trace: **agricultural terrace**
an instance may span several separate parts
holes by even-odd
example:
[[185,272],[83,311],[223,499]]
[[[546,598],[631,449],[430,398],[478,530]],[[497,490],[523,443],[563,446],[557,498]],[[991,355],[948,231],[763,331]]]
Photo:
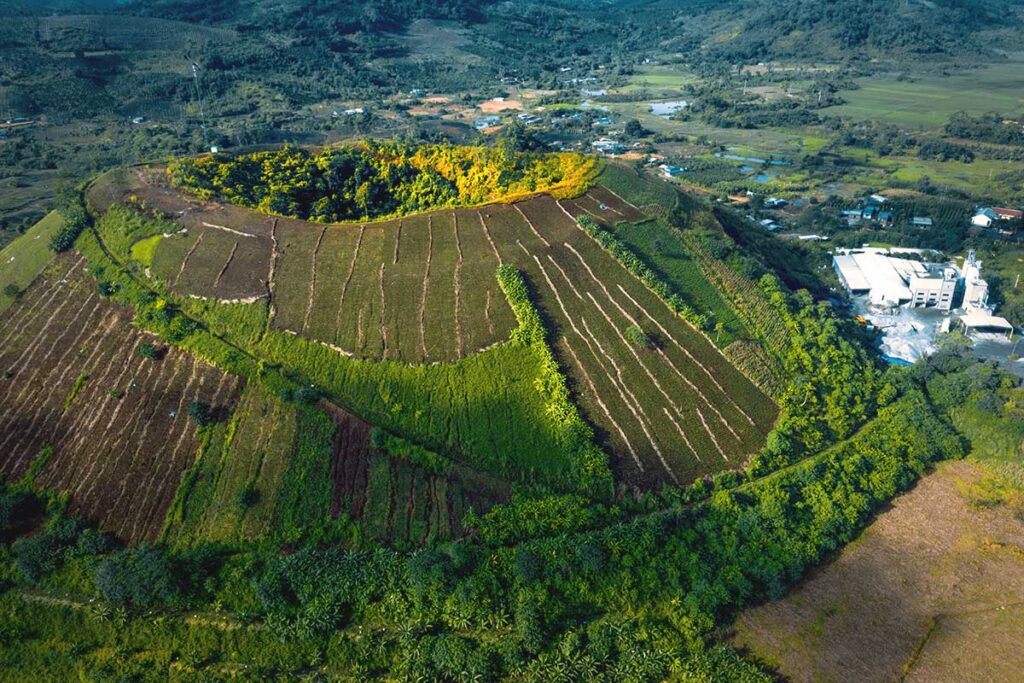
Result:
[[506,496],[486,481],[451,466],[438,473],[413,463],[409,457],[394,457],[373,441],[371,425],[325,402],[320,409],[284,401],[261,383],[248,383],[230,420],[212,426],[169,514],[163,538],[179,548],[206,541],[240,543],[270,537],[288,540],[298,534],[331,528],[340,516],[359,525],[362,536],[396,546],[425,544],[462,535],[460,521],[468,508],[481,513]]
[[5,406],[0,417],[0,473],[11,481],[28,477],[36,485],[69,493],[71,510],[99,521],[100,527],[130,541],[153,540],[158,536],[182,474],[192,463],[197,447],[196,426],[188,417],[190,403],[195,399],[211,405],[216,412],[232,407],[239,391],[239,381],[171,346],[154,359],[144,358],[139,349],[158,340],[133,328],[131,311],[103,300],[79,255],[57,257],[7,312],[0,324],[0,402]]
[[[516,321],[494,278],[498,264],[510,264],[525,273],[553,333],[551,340],[587,419],[598,428],[598,439],[614,454],[617,473],[635,486],[655,487],[663,482],[686,483],[699,476],[739,465],[760,447],[775,418],[775,405],[728,361],[705,336],[683,321],[579,227],[574,215],[594,215],[608,222],[645,220],[644,212],[611,190],[595,185],[571,200],[542,195],[520,201],[438,211],[381,222],[329,225],[262,215],[168,191],[157,182],[137,182],[132,192],[138,203],[175,219],[188,230],[164,238],[155,249],[152,272],[182,295],[207,296],[211,290],[193,287],[222,273],[217,287],[230,288],[236,301],[244,288],[233,285],[229,273],[242,243],[270,245],[265,257],[250,251],[249,262],[266,264],[265,279],[246,272],[247,281],[260,283],[246,293],[258,298],[260,288],[270,296],[270,328],[311,339],[346,357],[399,360],[412,363],[450,362],[470,356],[507,339]],[[194,249],[199,234],[216,237]]]

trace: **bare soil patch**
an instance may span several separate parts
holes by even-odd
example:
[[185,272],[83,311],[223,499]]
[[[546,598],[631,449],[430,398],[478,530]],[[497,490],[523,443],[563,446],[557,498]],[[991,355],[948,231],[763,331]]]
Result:
[[509,110],[523,110],[524,107],[521,101],[501,98],[496,98],[482,102],[478,105],[480,110],[486,114],[493,114]]

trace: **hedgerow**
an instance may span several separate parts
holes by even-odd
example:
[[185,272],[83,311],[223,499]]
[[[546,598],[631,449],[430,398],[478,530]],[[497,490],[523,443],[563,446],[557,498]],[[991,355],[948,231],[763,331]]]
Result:
[[570,395],[565,379],[547,341],[547,334],[540,316],[531,299],[525,279],[517,269],[506,264],[498,267],[497,279],[519,323],[519,327],[512,332],[512,342],[530,347],[541,360],[540,372],[536,382],[537,389],[546,400],[546,413],[558,426],[558,439],[572,462],[572,470],[569,474],[582,492],[600,499],[609,498],[613,489],[613,482],[606,455],[595,443],[592,429],[582,418]]
[[91,220],[81,193],[77,191],[73,191],[62,196],[58,210],[63,220],[62,225],[51,238],[49,245],[50,249],[55,252],[65,252],[73,247],[77,238],[90,224]]
[[613,234],[603,228],[591,217],[584,215],[576,218],[579,225],[604,248],[624,267],[640,280],[666,303],[672,311],[698,329],[708,331],[713,330],[713,325],[710,317],[695,310],[678,295],[669,284],[660,278],[638,257]]

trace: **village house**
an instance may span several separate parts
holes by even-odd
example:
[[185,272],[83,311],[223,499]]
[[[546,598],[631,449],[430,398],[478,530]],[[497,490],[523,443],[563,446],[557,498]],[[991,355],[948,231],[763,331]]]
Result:
[[986,208],[979,209],[971,219],[971,224],[976,227],[989,228],[995,223],[999,221],[1006,221],[1019,220],[1024,216],[1024,212],[1019,210],[1004,208]]
[[1021,210],[993,207],[992,211],[997,215],[999,220],[1020,220],[1024,214]]
[[971,224],[976,227],[989,228],[995,221],[999,220],[998,215],[991,209],[985,208],[979,210],[971,219]]
[[597,152],[608,155],[621,155],[627,151],[626,145],[616,140],[608,138],[602,138],[592,143],[592,146]]
[[495,115],[489,115],[476,119],[474,122],[474,127],[480,131],[495,127],[499,125],[501,121],[500,117]]
[[682,175],[686,169],[678,166],[662,164],[658,167],[662,171],[662,175],[667,178],[673,178]]

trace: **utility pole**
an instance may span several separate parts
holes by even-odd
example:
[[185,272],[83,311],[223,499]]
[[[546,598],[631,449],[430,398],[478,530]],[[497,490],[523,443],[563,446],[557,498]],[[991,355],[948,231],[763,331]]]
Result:
[[201,127],[203,138],[204,148],[209,149],[207,130],[201,92],[201,88],[198,74],[199,68],[195,62],[192,62],[191,65],[197,97],[197,101],[199,110]]

